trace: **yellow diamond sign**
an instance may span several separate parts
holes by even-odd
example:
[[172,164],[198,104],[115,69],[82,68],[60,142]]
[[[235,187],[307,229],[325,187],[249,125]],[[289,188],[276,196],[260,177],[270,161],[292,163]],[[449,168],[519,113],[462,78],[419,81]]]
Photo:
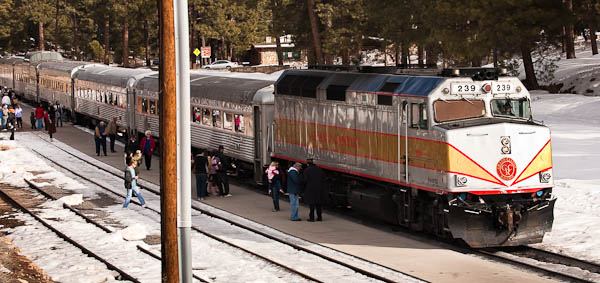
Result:
[[193,51],[194,55],[199,56],[201,52],[199,52],[201,51],[197,48]]

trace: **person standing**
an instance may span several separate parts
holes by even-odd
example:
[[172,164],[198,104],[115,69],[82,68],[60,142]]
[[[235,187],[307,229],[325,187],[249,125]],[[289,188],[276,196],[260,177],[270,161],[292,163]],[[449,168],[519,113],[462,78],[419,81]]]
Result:
[[14,134],[16,126],[16,123],[15,110],[11,108],[8,111],[7,129],[11,132],[10,138],[9,138],[10,140],[14,140]]
[[48,107],[47,111],[49,116],[49,118],[54,125],[56,122],[56,113],[55,108],[51,103]]
[[53,135],[56,131],[56,129],[54,121],[51,119],[46,120],[47,128],[51,143],[53,140]]
[[57,100],[55,106],[54,104],[56,115],[56,125],[62,127],[63,125],[63,107]]
[[11,101],[10,97],[8,93],[4,93],[4,94],[1,101],[2,105],[6,105],[9,106],[11,105]]
[[106,149],[106,127],[104,121],[100,121],[97,125],[95,129],[95,137],[94,135],[97,156],[100,156],[100,146],[102,146],[104,156],[107,156]]
[[147,170],[150,170],[151,166],[151,161],[152,155],[156,146],[154,138],[151,135],[151,131],[147,130],[145,133],[145,137],[141,139],[140,145],[140,149],[141,149],[144,156],[145,163]]
[[232,166],[228,157],[224,155],[224,146],[220,145],[215,155],[219,158],[219,165],[217,169],[217,173],[219,190],[223,197],[229,197],[233,196],[229,193],[229,186],[227,170]]
[[1,109],[0,107],[0,129],[4,130],[5,128],[5,117],[7,118],[7,113],[5,116],[4,112],[4,106],[3,104]]
[[197,195],[200,200],[204,200],[207,195],[208,163],[208,159],[207,159],[205,151],[202,151],[194,157],[194,171],[196,178],[196,185]]
[[279,193],[283,193],[281,187],[280,178],[281,180],[280,174],[278,168],[278,162],[272,161],[270,165],[265,172],[267,174],[268,184],[268,193],[272,196],[274,208],[271,211],[276,212],[280,210],[279,203]]
[[116,117],[112,117],[114,118],[109,123],[107,129],[108,136],[110,140],[110,149],[112,153],[116,152],[114,149],[115,142],[117,131],[117,125],[116,121],[117,119]]
[[145,208],[146,204],[144,198],[143,198],[139,188],[137,185],[137,181],[138,177],[135,172],[135,169],[137,165],[137,162],[131,159],[128,159],[128,166],[125,170],[125,179],[124,183],[127,193],[125,201],[122,208],[127,208],[131,200],[132,194],[134,191],[142,207]]
[[136,138],[136,134],[131,134],[128,140],[127,139],[127,143],[124,148],[124,156],[125,158],[133,156],[136,152],[140,150],[139,145],[139,144]]
[[298,216],[299,200],[299,196],[301,192],[302,187],[302,182],[301,178],[300,171],[302,167],[301,163],[296,162],[293,166],[289,168],[288,172],[287,183],[287,190],[289,195],[289,199],[291,208],[291,216],[290,220],[293,221],[302,221]]
[[8,105],[3,103],[1,111],[2,112],[1,119],[1,125],[2,129],[6,130],[7,128],[7,122],[9,117],[8,116]]
[[218,168],[219,159],[214,154],[214,152],[209,152],[207,157],[208,161],[208,190],[211,195],[221,195],[221,193],[217,194],[218,190],[217,181],[218,177],[217,176],[217,172],[216,168]]
[[317,221],[322,221],[322,204],[326,202],[326,194],[324,184],[324,171],[319,167],[314,164],[313,159],[307,159],[308,167],[304,171],[303,176],[303,180],[305,184],[304,194],[304,198],[310,209],[309,216],[309,222],[314,222],[314,216],[315,208],[317,215]]
[[16,124],[18,128],[22,128],[22,115],[23,111],[19,104],[16,104],[15,108],[15,112]]
[[31,129],[35,129],[37,128],[36,125],[36,120],[34,111],[33,111],[31,112],[30,113],[30,121]]
[[37,108],[35,110],[35,117],[37,125],[37,129],[42,129],[43,127],[44,110],[43,109],[41,104],[39,104]]

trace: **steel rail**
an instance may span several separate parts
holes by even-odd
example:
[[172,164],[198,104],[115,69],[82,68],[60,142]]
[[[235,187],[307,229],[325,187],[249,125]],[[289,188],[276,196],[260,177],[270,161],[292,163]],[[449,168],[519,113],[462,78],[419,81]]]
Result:
[[[369,271],[326,255],[314,251],[308,248],[303,247],[276,237],[264,232],[213,213],[196,205],[192,204],[192,208],[206,215],[226,222],[232,225],[252,232],[267,238],[289,246],[293,248],[321,258],[328,261],[341,265],[365,276],[389,283],[397,282],[394,280],[390,279]],[[58,149],[84,162],[119,178],[123,180],[123,177],[103,167],[90,162],[58,146],[53,144]],[[391,269],[391,268],[342,252],[339,253],[356,258],[385,269],[395,272],[400,273],[405,276],[420,280],[424,280],[397,270]],[[160,196],[160,192],[146,186],[139,184],[140,187],[156,195]],[[85,179],[86,178],[74,172],[75,175]],[[58,166],[70,171],[70,170],[60,165]],[[97,183],[92,181],[95,185],[102,186]],[[45,142],[51,143],[43,138],[42,138]],[[320,244],[315,243],[313,244],[321,246]],[[282,233],[287,234],[287,233],[277,230]],[[40,153],[34,150],[34,151],[40,155]],[[56,164],[54,161],[50,160]],[[245,218],[238,215],[240,217]]]
[[138,283],[142,283],[134,277],[128,274],[119,268],[113,265],[109,262],[98,255],[77,242],[71,238],[64,234],[27,208],[14,198],[12,197],[2,189],[0,189],[0,196],[6,201],[12,204],[19,209],[24,212],[30,215],[40,223],[47,228],[53,232],[62,239],[81,250],[85,254],[94,258],[99,261],[103,263],[111,270],[118,272],[121,277],[115,279],[122,280],[127,280]]
[[539,272],[543,274],[547,274],[553,278],[565,280],[569,282],[595,282],[590,280],[572,275],[548,268],[543,267],[535,264],[519,260],[518,258],[523,259],[523,257],[514,258],[500,254],[501,250],[490,249],[488,250],[474,250],[475,253],[483,254],[484,256],[496,258],[510,263],[511,264],[521,266],[531,270]]
[[[190,227],[196,231],[206,236],[240,250],[241,250],[263,260],[289,271],[311,281],[320,282],[324,282],[302,272],[283,264],[241,247],[229,241],[214,235],[199,228],[194,226]],[[123,194],[115,192],[115,191],[101,184],[70,169],[55,161],[50,159],[39,152],[33,149],[31,150],[45,159],[81,178],[93,184],[122,198],[126,197]],[[145,208],[154,212],[160,215],[160,211],[148,206]],[[137,205],[142,206],[138,201],[132,200],[131,202]],[[290,246],[290,243],[284,243]]]

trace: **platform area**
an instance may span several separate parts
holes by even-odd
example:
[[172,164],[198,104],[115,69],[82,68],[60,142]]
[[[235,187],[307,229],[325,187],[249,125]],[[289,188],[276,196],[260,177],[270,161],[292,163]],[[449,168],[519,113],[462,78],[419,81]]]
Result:
[[[232,197],[225,198],[213,196],[206,199],[204,203],[268,226],[297,237],[335,249],[382,265],[431,282],[551,282],[551,280],[514,267],[475,256],[454,251],[443,243],[387,231],[367,226],[326,211],[323,215],[323,222],[307,222],[308,208],[301,205],[299,215],[304,221],[296,222],[290,221],[290,207],[286,201],[281,201],[281,212],[271,212],[272,202],[270,197],[253,190],[230,184]],[[57,127],[55,138],[88,155],[102,162],[117,168],[125,168],[123,156],[123,146],[115,145],[116,153],[111,153],[108,147],[108,156],[96,156],[94,143],[92,135],[75,127],[69,123],[65,123],[63,128]],[[142,164],[140,171],[140,178],[159,185],[159,157],[155,156],[152,161],[152,169],[148,171]],[[25,129],[30,130],[29,118],[23,120]],[[195,199],[195,181],[192,177],[192,195]],[[29,117],[30,108],[24,107],[24,117]]]

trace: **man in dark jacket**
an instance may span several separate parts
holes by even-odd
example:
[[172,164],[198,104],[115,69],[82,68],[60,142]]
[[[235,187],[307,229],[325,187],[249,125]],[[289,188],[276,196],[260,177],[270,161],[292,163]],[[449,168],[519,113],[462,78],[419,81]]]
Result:
[[322,204],[326,202],[326,197],[327,199],[324,183],[324,171],[313,163],[313,159],[307,159],[308,167],[304,171],[303,175],[303,180],[305,184],[304,195],[304,199],[309,206],[310,210],[309,217],[309,222],[314,222],[314,213],[315,207],[317,214],[317,221],[322,221]]
[[229,185],[227,171],[231,166],[229,157],[224,155],[224,146],[220,144],[219,149],[216,153],[216,155],[219,159],[220,162],[218,167],[217,174],[217,179],[218,177],[217,184],[222,197],[229,197],[233,196],[229,192]]
[[302,180],[300,174],[300,170],[302,166],[300,163],[296,163],[291,167],[290,167],[288,171],[287,186],[287,190],[289,194],[289,197],[291,209],[291,221],[302,221],[298,216],[299,199],[299,195],[301,191]]
[[197,196],[200,200],[204,200],[207,195],[207,186],[208,174],[207,176],[208,161],[205,151],[202,151],[194,157],[194,164],[193,162],[195,177],[196,175],[196,190]]

